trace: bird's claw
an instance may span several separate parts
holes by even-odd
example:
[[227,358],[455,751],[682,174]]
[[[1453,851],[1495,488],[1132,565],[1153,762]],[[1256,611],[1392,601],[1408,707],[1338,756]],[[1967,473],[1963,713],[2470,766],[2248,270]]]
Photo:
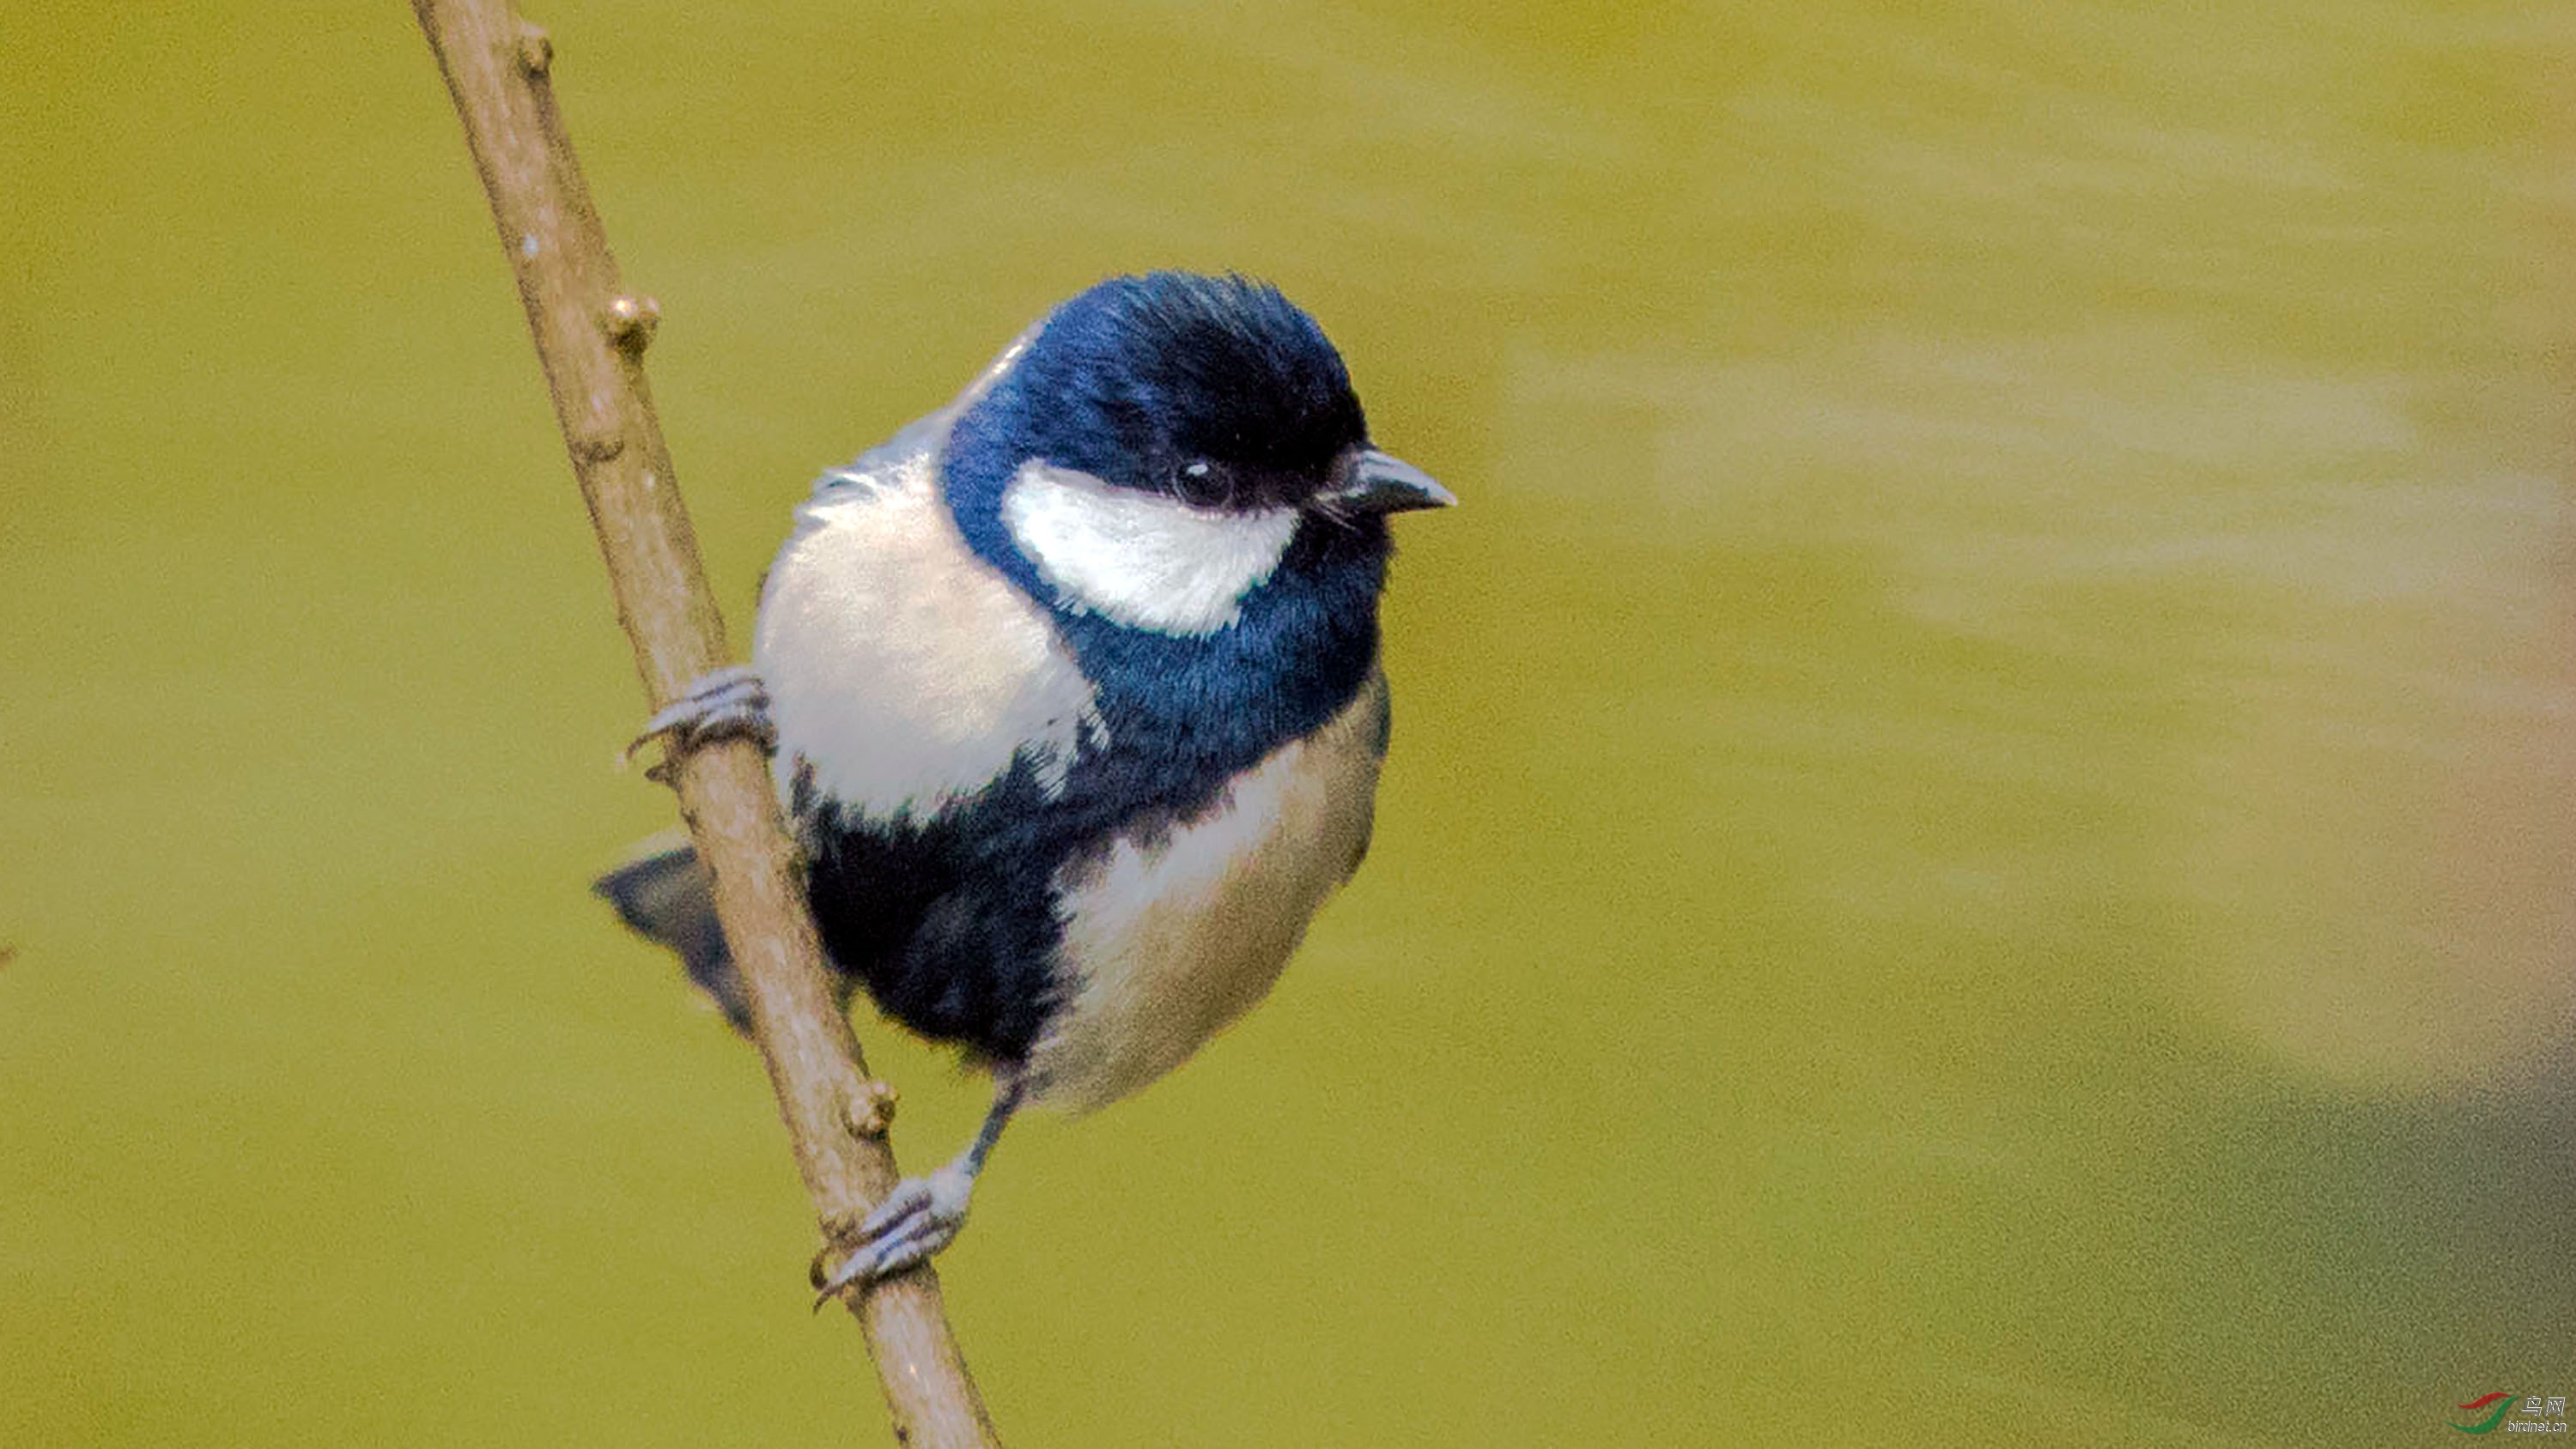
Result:
[[812,1274],[818,1308],[851,1286],[880,1280],[920,1264],[947,1247],[957,1236],[966,1219],[973,1183],[972,1177],[951,1164],[923,1178],[905,1178],[848,1236],[849,1256],[827,1272],[823,1263],[838,1244],[829,1245],[815,1258]]
[[764,683],[751,667],[736,665],[704,674],[677,700],[648,719],[642,732],[625,748],[620,761],[630,761],[648,742],[667,738],[670,755],[683,754],[719,738],[739,736],[755,739],[767,750],[775,750],[776,729],[768,714],[770,702]]

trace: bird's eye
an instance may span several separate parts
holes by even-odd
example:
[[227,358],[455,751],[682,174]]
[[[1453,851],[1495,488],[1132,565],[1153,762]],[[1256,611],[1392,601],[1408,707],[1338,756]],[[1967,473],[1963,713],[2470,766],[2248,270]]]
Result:
[[1210,508],[1223,507],[1231,501],[1234,489],[1230,470],[1210,459],[1195,459],[1180,468],[1175,476],[1175,493],[1185,502],[1195,507]]

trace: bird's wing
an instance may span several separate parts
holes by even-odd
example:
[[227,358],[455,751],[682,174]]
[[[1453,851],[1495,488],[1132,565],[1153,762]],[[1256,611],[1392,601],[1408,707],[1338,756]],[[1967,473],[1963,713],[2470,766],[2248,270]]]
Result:
[[937,489],[935,451],[920,447],[866,468],[854,467],[809,499],[767,579],[755,643],[755,664],[767,687],[779,736],[777,776],[788,802],[827,802],[858,819],[926,819],[975,794],[1025,760],[1042,782],[1059,786],[1087,729],[1095,728],[1092,689],[1044,610],[967,546]]

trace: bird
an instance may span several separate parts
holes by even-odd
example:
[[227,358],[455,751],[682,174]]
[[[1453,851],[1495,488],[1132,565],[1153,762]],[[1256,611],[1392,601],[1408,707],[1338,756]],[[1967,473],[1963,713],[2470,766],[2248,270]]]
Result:
[[[862,989],[887,1016],[992,1074],[994,1100],[972,1142],[944,1167],[903,1182],[843,1239],[847,1257],[815,1272],[820,1301],[924,1262],[956,1239],[987,1158],[1014,1113],[1032,1104],[1085,1114],[1161,1079],[1269,992],[1319,908],[1361,865],[1392,725],[1378,619],[1392,548],[1389,515],[1457,502],[1429,473],[1375,446],[1343,360],[1318,323],[1272,285],[1239,276],[1157,271],[1109,278],[1056,305],[951,401],[815,483],[762,585],[751,665],[711,672],[645,726],[670,749],[734,731],[762,737],[842,1004]],[[647,848],[595,885],[634,931],[671,949],[739,1031],[749,1009],[714,914],[707,870],[685,845]]]

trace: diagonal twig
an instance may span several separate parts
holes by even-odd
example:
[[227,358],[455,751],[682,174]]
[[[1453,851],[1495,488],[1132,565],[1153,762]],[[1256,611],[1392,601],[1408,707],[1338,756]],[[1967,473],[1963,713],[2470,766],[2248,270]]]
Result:
[[[664,706],[729,656],[721,617],[712,601],[641,366],[658,310],[652,300],[625,293],[550,87],[551,45],[542,31],[518,19],[503,0],[412,0],[460,115],[518,286],[575,471],[602,546],[618,608],[653,708]],[[898,1178],[883,1134],[887,1091],[869,1078],[850,1028],[827,986],[821,951],[759,747],[739,737],[681,753],[668,773],[701,857],[713,872],[717,909],[747,990],[753,1024],[806,1187],[824,1223],[852,1221],[885,1195]],[[946,1449],[989,1449],[998,1442],[945,1319],[936,1276],[926,1269],[899,1275],[851,1299],[884,1391],[898,1443]]]

